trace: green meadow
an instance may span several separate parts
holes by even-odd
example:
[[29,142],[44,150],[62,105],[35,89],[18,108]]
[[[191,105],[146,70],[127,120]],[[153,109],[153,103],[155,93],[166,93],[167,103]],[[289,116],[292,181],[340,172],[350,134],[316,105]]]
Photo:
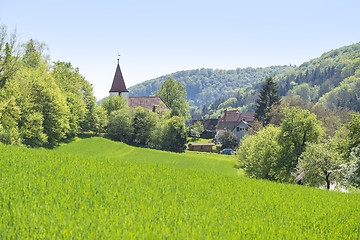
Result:
[[249,179],[241,175],[233,167],[236,161],[235,157],[201,153],[188,153],[179,154],[135,147],[101,138],[79,139],[51,150],[45,149],[31,149],[12,146],[0,145],[0,239],[81,239],[266,239],[360,239],[360,195],[334,192],[301,186]]

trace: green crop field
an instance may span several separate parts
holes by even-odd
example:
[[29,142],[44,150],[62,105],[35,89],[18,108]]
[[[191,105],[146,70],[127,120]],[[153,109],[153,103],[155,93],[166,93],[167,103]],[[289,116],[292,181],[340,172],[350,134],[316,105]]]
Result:
[[146,149],[142,149],[100,138],[91,138],[77,140],[52,150],[40,149],[29,149],[11,146],[0,145],[0,239],[78,239],[82,238],[89,239],[228,239],[360,239],[360,195],[335,192],[300,186],[248,179],[238,174],[234,168],[235,158],[231,156],[221,156],[214,154],[202,154],[190,153],[178,154]]

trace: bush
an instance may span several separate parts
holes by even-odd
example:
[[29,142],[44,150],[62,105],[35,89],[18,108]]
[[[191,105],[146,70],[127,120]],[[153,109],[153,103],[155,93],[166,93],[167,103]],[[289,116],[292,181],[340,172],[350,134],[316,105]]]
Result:
[[133,133],[134,131],[132,123],[132,112],[127,108],[123,108],[125,109],[112,111],[109,117],[108,124],[107,132],[110,138],[120,141],[125,142],[131,142]]
[[270,125],[267,127],[262,129],[253,135],[248,135],[243,138],[240,146],[237,152],[239,161],[239,167],[244,169],[246,175],[252,178],[275,180],[277,179],[276,172],[274,168],[278,159],[281,149],[278,143],[277,138],[280,132],[280,129]]
[[238,145],[237,138],[235,134],[231,132],[224,132],[223,134],[219,136],[219,140],[222,146],[221,145],[221,149],[230,148],[234,148]]

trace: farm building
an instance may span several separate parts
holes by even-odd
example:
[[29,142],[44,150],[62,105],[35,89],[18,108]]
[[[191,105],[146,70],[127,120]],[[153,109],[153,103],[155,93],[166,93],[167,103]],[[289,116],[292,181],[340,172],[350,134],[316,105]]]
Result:
[[212,148],[214,148],[212,147],[216,145],[213,143],[191,143],[188,145],[188,149],[191,151],[209,152],[213,152]]

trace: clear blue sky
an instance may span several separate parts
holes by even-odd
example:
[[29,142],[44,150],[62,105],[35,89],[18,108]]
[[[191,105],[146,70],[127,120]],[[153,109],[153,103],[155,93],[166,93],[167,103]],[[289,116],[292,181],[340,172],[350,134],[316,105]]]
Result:
[[0,23],[6,25],[11,32],[16,28],[20,41],[25,42],[31,38],[47,43],[52,61],[70,61],[94,87],[95,94],[98,99],[107,96],[114,75],[117,62],[117,53],[121,54],[120,63],[127,87],[166,74],[182,70],[201,68],[234,69],[240,67],[264,67],[274,65],[300,64],[318,56],[327,51],[351,44],[360,42],[360,0],[307,0],[297,1],[239,0],[205,1],[189,0],[153,1],[131,0],[103,1],[33,0],[0,0]]

